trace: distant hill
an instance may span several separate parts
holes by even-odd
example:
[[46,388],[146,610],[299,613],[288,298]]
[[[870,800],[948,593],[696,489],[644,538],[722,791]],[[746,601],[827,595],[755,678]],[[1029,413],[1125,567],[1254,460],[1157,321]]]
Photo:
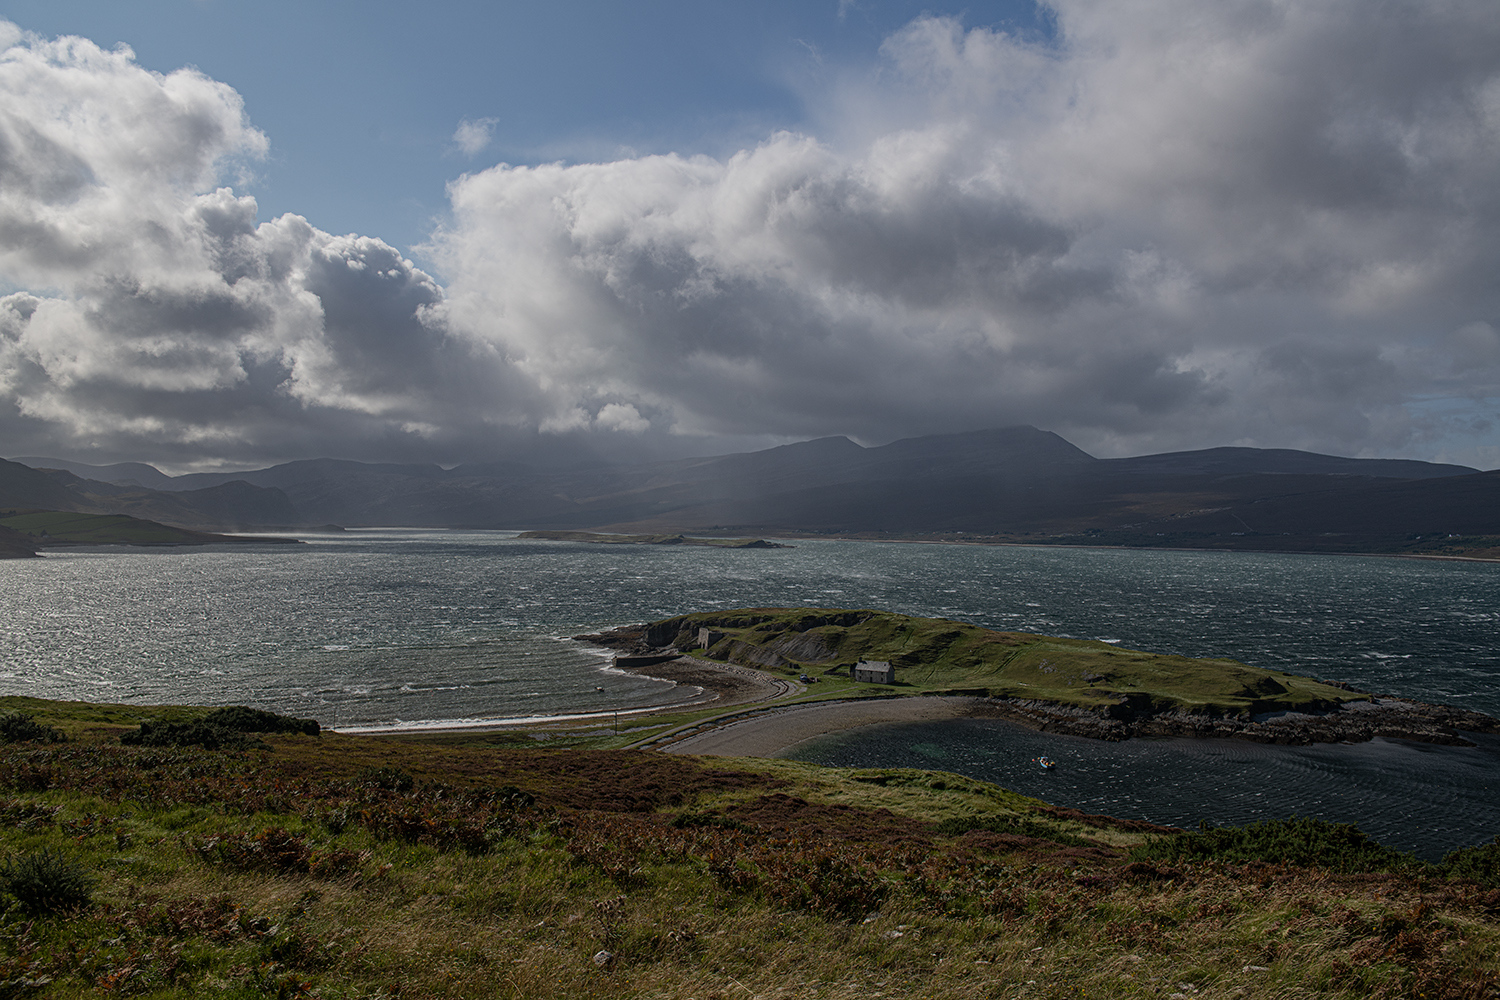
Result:
[[284,527],[302,523],[299,515],[283,492],[236,481],[207,488],[171,492],[82,478],[71,472],[53,468],[32,468],[20,463],[0,459],[0,506],[95,514],[123,514],[191,530],[210,531],[249,531]]
[[163,490],[178,489],[175,479],[150,465],[142,463],[119,463],[106,466],[98,466],[47,457],[20,457],[13,461],[35,469],[55,469],[68,472],[82,479],[119,485],[130,485]]
[[669,534],[753,535],[806,534],[984,539],[1002,541],[1322,551],[1404,551],[1454,555],[1500,545],[1500,475],[1460,466],[1404,460],[1357,459],[1281,449],[1221,448],[1118,459],[1097,460],[1054,433],[1020,426],[902,440],[870,449],[836,436],[755,452],[634,465],[541,466],[518,461],[461,466],[373,464],[327,459],[299,461],[253,471],[168,477],[136,463],[97,467],[40,458],[56,471],[43,472],[13,463],[0,463],[0,503],[124,514],[205,530],[310,525],[458,527]]
[[1375,478],[1424,479],[1473,474],[1479,470],[1463,466],[1408,460],[1371,459],[1352,459],[1284,449],[1260,449],[1240,447],[1225,447],[1197,451],[1169,453],[1102,461],[1101,465],[1127,474],[1144,475],[1199,475],[1232,476],[1260,474],[1295,475],[1342,475]]

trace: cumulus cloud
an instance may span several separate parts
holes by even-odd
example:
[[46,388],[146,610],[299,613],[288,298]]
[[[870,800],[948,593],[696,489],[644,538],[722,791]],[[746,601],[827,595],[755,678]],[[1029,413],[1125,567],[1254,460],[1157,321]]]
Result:
[[437,447],[526,416],[523,384],[507,381],[509,368],[490,346],[455,337],[437,318],[444,292],[433,279],[377,238],[331,236],[292,214],[258,225],[255,201],[217,184],[265,153],[268,141],[248,123],[235,91],[190,69],[162,76],[140,68],[127,48],[107,52],[82,39],[40,40],[5,26],[0,71],[0,273],[13,284],[39,289],[0,297],[0,431],[13,453],[135,454],[171,463]]
[[1375,18],[1362,3],[1113,3],[1058,0],[1056,41],[1044,43],[928,16],[887,40],[881,72],[837,87],[827,137],[783,133],[723,161],[667,155],[579,166],[497,167],[453,183],[454,224],[434,240],[454,321],[509,350],[529,374],[552,385],[601,387],[662,409],[683,432],[857,433],[871,439],[1026,420],[1108,452],[1235,442],[1379,453],[1427,448],[1448,429],[1405,408],[1412,396],[1442,390],[1492,406],[1500,384],[1487,333],[1496,314],[1496,154],[1500,152],[1500,28],[1486,3],[1388,3]]
[[497,118],[488,117],[475,120],[461,120],[453,136],[453,141],[465,155],[474,156],[488,146],[492,140],[494,127],[498,122]]
[[[810,99],[815,122],[723,159],[661,154],[579,165],[495,166],[451,183],[452,218],[421,252],[443,285],[378,239],[327,235],[296,215],[256,224],[254,202],[222,186],[266,150],[232,90],[189,70],[162,76],[77,39],[46,42],[10,31],[0,76],[0,278],[23,290],[0,300],[0,429],[39,450],[99,448],[126,457],[343,454],[483,458],[509,432],[642,443],[667,439],[742,441],[848,433],[867,441],[1020,422],[1051,428],[1103,455],[1231,443],[1472,460],[1500,400],[1500,187],[1500,24],[1485,0],[1296,3],[1288,0],[1055,0],[1056,37],[1045,41],[925,16],[889,38],[874,71],[852,71]],[[454,143],[477,152],[489,141],[489,123],[462,122]]]

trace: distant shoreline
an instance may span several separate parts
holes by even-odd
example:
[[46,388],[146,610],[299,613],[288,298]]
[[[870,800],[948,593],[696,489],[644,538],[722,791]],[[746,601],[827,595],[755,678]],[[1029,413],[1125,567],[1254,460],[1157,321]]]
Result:
[[756,538],[746,537],[691,536],[680,533],[656,534],[635,534],[566,530],[527,530],[515,535],[516,540],[536,540],[577,542],[590,544],[710,547],[732,549],[772,549],[793,547]]
[[1500,563],[1500,556],[1480,556],[1393,552],[1326,550],[1318,549],[1273,549],[1152,545],[1133,545],[1102,543],[1058,542],[910,537],[873,537],[858,535],[824,535],[771,532],[768,537],[800,541],[846,541],[990,547],[1019,547],[1041,549],[1083,549],[1125,551],[1162,551],[1240,554],[1344,556],[1364,558],[1396,558],[1425,560]]

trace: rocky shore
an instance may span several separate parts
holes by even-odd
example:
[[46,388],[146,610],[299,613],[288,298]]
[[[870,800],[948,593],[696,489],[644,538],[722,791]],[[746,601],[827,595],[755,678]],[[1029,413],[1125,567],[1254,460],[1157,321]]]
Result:
[[1201,715],[1178,712],[1147,714],[1121,718],[1080,708],[1042,701],[995,697],[983,699],[983,714],[1014,721],[1037,730],[1114,741],[1140,736],[1207,738],[1212,737],[1239,738],[1256,742],[1289,745],[1339,742],[1354,743],[1382,737],[1458,746],[1475,745],[1461,733],[1500,733],[1500,721],[1483,713],[1380,694],[1367,701],[1351,701],[1318,713],[1282,712],[1244,718]]

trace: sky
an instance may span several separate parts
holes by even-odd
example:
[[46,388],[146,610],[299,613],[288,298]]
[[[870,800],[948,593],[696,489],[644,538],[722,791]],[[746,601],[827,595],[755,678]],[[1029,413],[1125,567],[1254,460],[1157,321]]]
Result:
[[737,451],[839,433],[864,444],[1028,422],[1103,457],[1236,444],[1500,466],[1500,27],[1490,0],[1067,0],[936,5],[856,0],[759,3],[233,3],[226,0],[0,0],[0,454],[151,463],[173,471],[250,467],[306,457],[457,463],[551,454],[633,459]]

